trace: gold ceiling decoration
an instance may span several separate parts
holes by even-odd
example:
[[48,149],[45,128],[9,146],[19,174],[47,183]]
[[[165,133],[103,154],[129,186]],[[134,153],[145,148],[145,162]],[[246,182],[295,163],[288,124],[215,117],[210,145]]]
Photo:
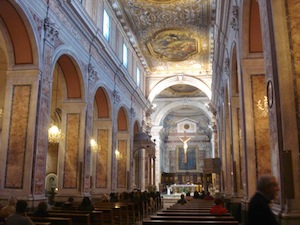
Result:
[[179,0],[146,0],[149,2],[162,4],[171,3]]
[[[115,4],[116,0],[109,0],[120,19],[121,17],[125,27],[130,28],[128,34],[132,41],[134,48],[144,57],[141,57],[149,76],[154,75],[163,75],[168,76],[173,75],[179,71],[185,74],[194,75],[207,75],[211,69],[211,64],[213,48],[213,25],[215,18],[215,0],[117,0],[119,4]],[[175,33],[175,36],[181,38],[179,42],[175,43],[168,43],[166,48],[163,38],[167,38],[166,31],[183,30],[187,33],[192,33],[193,37],[187,36],[187,41],[183,41],[185,36],[179,33]],[[175,49],[176,53],[169,52],[173,46]],[[181,43],[183,45],[181,53],[180,51]]]
[[165,60],[172,61],[181,61],[185,60],[198,53],[200,49],[200,42],[189,33],[184,30],[164,30],[155,35],[154,37],[147,45],[151,55],[158,57]]

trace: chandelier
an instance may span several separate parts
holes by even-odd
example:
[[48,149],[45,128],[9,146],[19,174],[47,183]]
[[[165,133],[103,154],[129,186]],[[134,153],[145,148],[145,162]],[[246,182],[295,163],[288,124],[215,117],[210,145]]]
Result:
[[268,101],[267,96],[264,96],[263,102],[262,100],[260,100],[257,102],[257,106],[261,113],[262,117],[267,117],[268,115]]
[[64,138],[64,134],[62,133],[61,129],[58,128],[58,126],[53,124],[48,130],[48,142],[54,144],[58,143]]

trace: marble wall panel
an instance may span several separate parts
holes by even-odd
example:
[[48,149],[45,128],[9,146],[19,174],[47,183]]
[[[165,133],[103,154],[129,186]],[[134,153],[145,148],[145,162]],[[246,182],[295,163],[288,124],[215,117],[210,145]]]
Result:
[[123,157],[118,160],[117,165],[117,187],[120,188],[125,188],[127,187],[126,182],[127,168],[126,164],[127,154],[127,140],[118,140],[118,149],[120,153]]
[[66,145],[65,146],[65,158],[64,163],[65,161],[64,170],[64,180],[63,187],[73,189],[77,188],[78,166],[79,141],[80,118],[80,114],[76,113],[70,113],[66,115],[68,116],[67,117],[66,140],[65,141]]
[[98,129],[98,135],[97,139],[98,145],[98,149],[96,157],[96,188],[106,188],[107,186],[107,181],[108,173],[107,175],[108,169],[107,171],[108,163],[108,130],[106,129]]
[[270,142],[269,125],[269,121],[268,114],[265,118],[261,111],[257,106],[258,100],[263,100],[266,95],[266,90],[265,75],[252,75],[251,77],[253,106],[254,118],[255,145],[256,155],[256,164],[257,172],[258,176],[263,175],[261,174],[271,173],[271,163]]
[[58,144],[49,144],[48,147],[48,149],[46,163],[46,174],[52,173],[57,174],[58,158]]
[[27,135],[27,131],[29,114],[29,109],[31,90],[31,85],[13,85],[12,105],[10,121],[9,138],[6,163],[7,164],[5,176],[5,188],[11,188],[22,189],[23,185],[24,170],[26,150]]
[[[300,37],[299,33],[300,21],[300,7],[299,0],[287,0],[288,4],[287,3],[288,9],[288,15],[290,23],[288,23],[288,28],[290,32],[291,51],[293,55],[292,61],[294,68],[296,76],[296,87],[298,103],[298,111],[297,115],[298,124],[300,124],[300,113],[299,115],[300,109],[300,100],[299,102],[300,96]],[[299,126],[298,129],[300,129]],[[297,132],[300,133],[300,131]]]

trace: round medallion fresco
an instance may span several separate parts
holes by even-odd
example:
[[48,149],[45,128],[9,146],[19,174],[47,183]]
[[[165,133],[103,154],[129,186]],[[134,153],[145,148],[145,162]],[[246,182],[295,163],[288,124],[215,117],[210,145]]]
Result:
[[189,58],[193,55],[198,53],[200,48],[199,45],[199,41],[190,34],[185,31],[181,30],[165,30],[156,34],[152,40],[147,44],[149,51],[152,55],[169,61],[181,61],[185,60]]

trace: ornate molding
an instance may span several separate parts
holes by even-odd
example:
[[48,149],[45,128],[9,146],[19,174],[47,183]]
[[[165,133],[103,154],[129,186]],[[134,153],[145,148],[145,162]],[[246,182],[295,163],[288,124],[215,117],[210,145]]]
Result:
[[225,58],[224,61],[224,71],[227,76],[229,75],[229,72],[230,68],[229,70],[230,63],[230,59],[229,58]]
[[51,22],[49,17],[46,17],[44,21],[45,38],[46,39],[53,43],[54,43],[57,38],[58,38],[59,32],[55,27],[55,23],[53,23]]
[[119,103],[121,99],[118,91],[116,90],[113,91],[114,103]]
[[238,31],[238,21],[239,7],[237,6],[233,6],[232,11],[232,15],[230,24],[232,28],[234,31]]
[[131,115],[131,118],[135,118],[136,114],[136,113],[134,109],[134,108],[131,107],[130,111]]
[[88,65],[88,72],[89,78],[88,76],[89,81],[93,82],[95,81],[97,76],[97,72],[94,68],[94,67],[90,62]]

